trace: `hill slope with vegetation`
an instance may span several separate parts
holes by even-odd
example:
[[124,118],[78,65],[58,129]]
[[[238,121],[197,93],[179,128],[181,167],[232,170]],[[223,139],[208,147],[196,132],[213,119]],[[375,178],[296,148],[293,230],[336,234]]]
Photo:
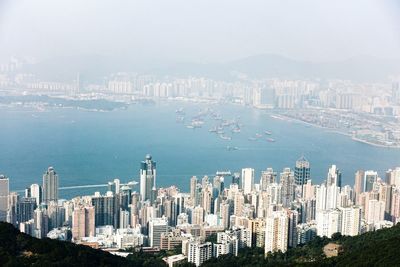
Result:
[[[399,250],[400,238],[400,224],[394,227],[366,233],[355,237],[348,237],[335,234],[331,239],[317,237],[307,244],[296,248],[290,249],[285,253],[272,253],[265,258],[263,248],[250,248],[241,250],[238,256],[225,255],[216,259],[214,258],[204,263],[203,266],[207,267],[228,266],[232,267],[259,266],[364,266],[400,266],[400,254]],[[126,258],[119,257],[103,251],[84,246],[66,242],[48,239],[37,239],[25,234],[21,233],[11,225],[6,223],[0,223],[0,266],[111,266],[115,267],[122,266],[166,266],[161,258],[174,253],[162,251],[156,254],[150,254],[138,252],[134,252]],[[338,257],[326,258],[322,248],[329,243],[335,243],[341,246],[342,251]],[[194,266],[187,263],[180,266]]]
[[[343,236],[339,234],[332,235],[332,239],[317,237],[305,245],[290,249],[285,253],[277,253],[269,254],[268,257],[264,257],[264,251],[260,248],[245,249],[240,251],[238,256],[226,255],[217,259],[212,259],[202,265],[206,267],[228,266],[232,267],[259,266],[350,266],[354,267],[359,266],[400,266],[400,254],[399,250],[400,242],[400,223],[394,227],[366,233],[355,237]],[[327,258],[323,251],[324,246],[329,243],[335,243],[340,245],[342,252],[336,257]]]

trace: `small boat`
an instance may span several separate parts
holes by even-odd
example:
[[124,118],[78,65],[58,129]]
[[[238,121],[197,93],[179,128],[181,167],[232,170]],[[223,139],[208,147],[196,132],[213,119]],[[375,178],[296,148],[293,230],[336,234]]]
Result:
[[221,134],[220,137],[221,139],[226,140],[231,140],[232,138],[228,136]]
[[226,147],[228,151],[238,150],[240,148],[236,147],[228,146]]
[[180,108],[175,111],[177,114],[184,114],[184,109],[182,108]]
[[191,123],[192,126],[196,128],[201,128],[204,123],[204,121],[202,120],[197,119],[193,119]]
[[210,131],[208,132],[212,133],[216,133],[217,132],[217,128],[215,127],[208,130]]
[[184,117],[178,117],[176,120],[177,123],[183,123],[184,121]]
[[275,139],[271,138],[267,138],[267,141],[270,142],[275,142]]
[[269,131],[265,131],[263,132],[267,135],[271,135],[273,134]]
[[240,133],[241,131],[241,129],[239,128],[236,128],[232,129],[232,132],[235,133]]
[[251,141],[256,141],[257,139],[253,137],[249,137],[248,140]]
[[257,133],[254,135],[258,138],[261,138],[263,136],[261,134]]
[[195,127],[192,125],[186,125],[186,128],[190,129],[194,129]]

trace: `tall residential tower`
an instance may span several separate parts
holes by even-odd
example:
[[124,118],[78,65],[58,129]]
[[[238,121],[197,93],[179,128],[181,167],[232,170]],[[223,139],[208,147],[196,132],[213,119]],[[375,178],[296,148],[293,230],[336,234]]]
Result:
[[43,179],[43,202],[48,203],[51,201],[58,201],[58,191],[59,183],[58,176],[56,172],[53,167],[49,167],[45,174],[44,172]]
[[8,209],[9,207],[9,180],[6,176],[2,175],[0,175],[0,221],[6,221]]
[[307,182],[310,178],[310,164],[304,156],[303,156],[296,161],[295,172],[295,181],[296,185],[298,185],[302,186],[307,183]]
[[156,162],[152,161],[152,157],[148,154],[146,157],[145,161],[141,161],[140,174],[140,193],[142,201],[152,200],[152,192],[156,187]]

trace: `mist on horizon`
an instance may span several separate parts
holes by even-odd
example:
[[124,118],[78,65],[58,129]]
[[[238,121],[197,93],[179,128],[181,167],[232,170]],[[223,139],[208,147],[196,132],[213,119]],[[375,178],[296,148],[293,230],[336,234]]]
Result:
[[0,60],[8,60],[11,56],[24,57],[33,57],[39,60],[86,56],[98,56],[110,58],[128,58],[136,61],[157,63],[166,62],[219,63],[262,54],[275,54],[293,59],[318,62],[327,61],[337,61],[362,56],[389,59],[398,59],[400,54],[400,5],[394,1],[333,1],[328,3],[324,1],[242,1],[238,2],[226,1],[133,1],[52,1],[48,0],[32,1],[6,1],[0,2]]

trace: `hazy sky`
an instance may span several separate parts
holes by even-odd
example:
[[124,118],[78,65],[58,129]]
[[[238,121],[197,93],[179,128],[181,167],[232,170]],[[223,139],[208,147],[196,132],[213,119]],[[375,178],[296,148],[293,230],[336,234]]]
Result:
[[0,0],[0,57],[4,58],[11,55],[22,56],[33,56],[39,59],[73,55],[98,54],[113,56],[129,55],[133,57],[165,58],[174,60],[203,62],[224,61],[264,53],[275,53],[298,59],[303,59],[316,61],[335,60],[361,55],[368,55],[386,58],[400,58],[400,1],[371,0],[313,0],[308,1],[292,0],[261,1],[211,0],[158,0],[128,1],[112,0],[108,1],[94,0],[38,0],[34,1]]

